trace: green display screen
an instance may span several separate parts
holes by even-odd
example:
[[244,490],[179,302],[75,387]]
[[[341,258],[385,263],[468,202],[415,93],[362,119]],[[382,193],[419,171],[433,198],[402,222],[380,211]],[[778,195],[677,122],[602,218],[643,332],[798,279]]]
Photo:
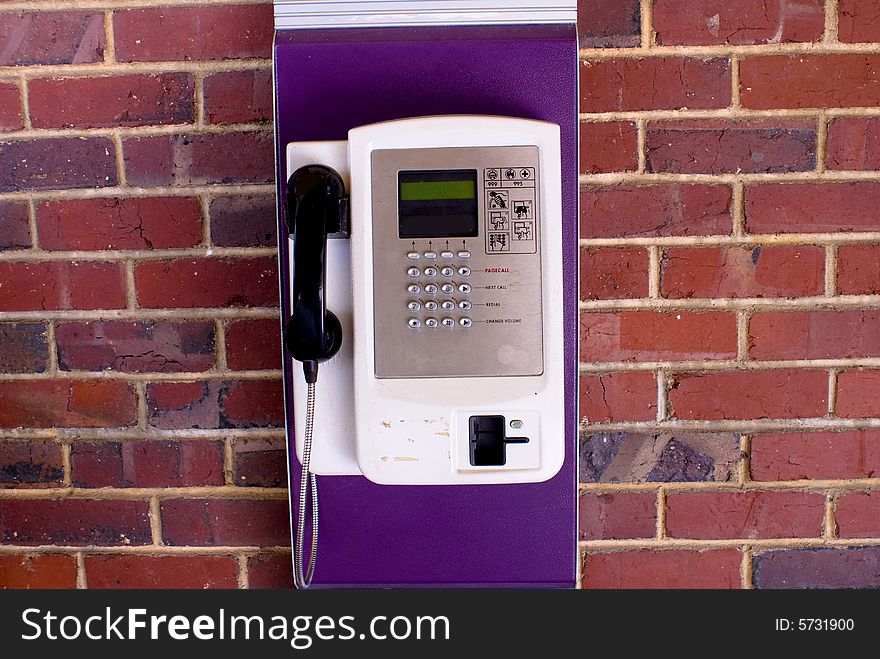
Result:
[[475,180],[435,180],[433,181],[413,181],[400,183],[400,201],[428,201],[439,200],[476,199],[476,191]]

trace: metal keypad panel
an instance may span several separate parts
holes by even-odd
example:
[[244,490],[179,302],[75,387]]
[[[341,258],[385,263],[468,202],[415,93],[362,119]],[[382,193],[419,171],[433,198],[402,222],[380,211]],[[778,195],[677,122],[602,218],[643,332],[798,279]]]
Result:
[[[543,328],[541,286],[539,181],[540,177],[538,148],[527,147],[475,147],[373,151],[372,158],[372,211],[374,283],[375,371],[378,378],[510,376],[540,375],[543,371]],[[479,228],[478,236],[406,240],[398,237],[398,171],[470,169],[477,171]]]

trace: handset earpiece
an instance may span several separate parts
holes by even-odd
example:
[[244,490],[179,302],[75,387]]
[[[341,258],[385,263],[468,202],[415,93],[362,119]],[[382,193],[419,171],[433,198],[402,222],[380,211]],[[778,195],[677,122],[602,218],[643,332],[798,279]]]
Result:
[[326,259],[328,234],[347,230],[348,199],[342,179],[333,169],[320,165],[308,165],[296,170],[289,179],[287,190],[287,223],[293,239],[292,315],[285,327],[285,346],[295,360],[303,362],[303,369],[307,382],[314,382],[317,377],[318,364],[331,358],[339,351],[343,340],[341,324],[336,316],[326,309]]

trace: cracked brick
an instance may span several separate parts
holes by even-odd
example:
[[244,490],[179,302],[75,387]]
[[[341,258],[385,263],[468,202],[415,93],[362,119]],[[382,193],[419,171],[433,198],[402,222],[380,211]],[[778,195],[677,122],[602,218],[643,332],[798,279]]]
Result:
[[0,311],[42,311],[105,309],[120,309],[126,307],[126,297],[123,264],[119,262],[84,261],[80,262],[45,261],[41,262],[0,262]]
[[847,171],[874,171],[880,169],[880,118],[840,117],[832,120],[828,126],[826,163],[828,170]]
[[653,492],[645,493],[630,493],[594,494],[583,492],[578,497],[579,540],[600,540],[650,538],[656,535],[657,494]]
[[876,211],[880,198],[880,183],[869,181],[854,182],[803,183],[793,184],[766,184],[747,187],[745,193],[745,213],[747,230],[752,233],[786,233],[860,231],[880,231],[880,216]]
[[579,43],[582,48],[623,47],[634,47],[640,45],[640,24],[641,16],[639,0],[581,0],[578,4],[578,29]]
[[655,374],[648,372],[619,372],[599,375],[587,375],[581,377],[580,396],[580,415],[583,419],[596,423],[602,422],[643,421],[656,419],[657,399],[657,387]]
[[876,478],[880,472],[880,431],[867,430],[863,431],[851,430],[840,432],[798,432],[758,434],[752,437],[750,454],[751,478],[757,481],[777,481]]
[[136,401],[133,384],[120,381],[108,380],[26,380],[26,381],[0,381],[0,428],[66,428],[113,428],[133,425],[136,419]]
[[60,444],[51,440],[30,440],[0,439],[0,488],[39,488],[62,487],[64,483],[64,467]]
[[841,245],[838,251],[838,270],[837,285],[839,294],[848,295],[861,294],[876,295],[880,294],[880,245]]
[[28,207],[26,203],[12,202],[0,202],[0,251],[31,248],[31,241],[29,227]]
[[880,40],[880,7],[875,0],[839,0],[838,11],[838,40],[845,43],[876,42]]
[[626,248],[622,249],[582,249],[580,264],[580,297],[585,300],[638,298],[647,297],[648,291],[648,271],[649,259],[647,250],[639,248]]
[[0,500],[0,540],[9,545],[127,546],[151,544],[151,535],[149,517],[149,505],[147,501],[70,499],[54,500],[16,500]]

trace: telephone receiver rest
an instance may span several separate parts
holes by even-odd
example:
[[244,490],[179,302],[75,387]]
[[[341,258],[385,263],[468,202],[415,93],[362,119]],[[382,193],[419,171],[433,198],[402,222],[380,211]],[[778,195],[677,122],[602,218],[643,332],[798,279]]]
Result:
[[288,180],[286,212],[288,227],[293,239],[292,314],[285,327],[284,338],[285,346],[294,359],[312,367],[316,373],[318,363],[329,360],[339,351],[343,340],[341,323],[335,315],[326,309],[326,262],[328,234],[347,231],[348,201],[343,180],[334,169],[319,165],[307,165],[296,170]]

